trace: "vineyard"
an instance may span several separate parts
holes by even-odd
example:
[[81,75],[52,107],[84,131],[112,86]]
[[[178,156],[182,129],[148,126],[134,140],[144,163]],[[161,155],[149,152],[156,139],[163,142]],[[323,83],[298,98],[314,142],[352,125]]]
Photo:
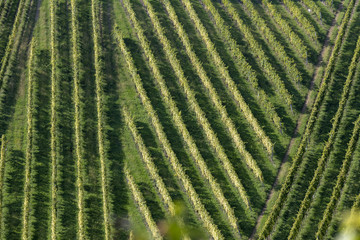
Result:
[[0,0],[0,239],[107,239],[185,239],[316,240],[335,239],[342,230],[342,223],[347,213],[360,211],[360,0],[60,0]]

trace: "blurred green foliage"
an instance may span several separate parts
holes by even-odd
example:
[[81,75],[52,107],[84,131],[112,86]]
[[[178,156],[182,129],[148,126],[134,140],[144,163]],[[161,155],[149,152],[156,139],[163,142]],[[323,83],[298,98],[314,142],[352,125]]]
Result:
[[356,212],[354,213],[348,214],[346,218],[344,220],[341,227],[341,230],[337,238],[337,240],[360,240],[360,212]]

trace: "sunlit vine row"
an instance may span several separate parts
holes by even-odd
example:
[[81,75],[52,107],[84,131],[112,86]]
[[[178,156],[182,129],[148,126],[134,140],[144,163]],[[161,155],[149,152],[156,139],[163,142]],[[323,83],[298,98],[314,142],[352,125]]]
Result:
[[31,170],[32,160],[33,138],[33,82],[34,78],[33,65],[33,58],[35,43],[35,41],[33,40],[30,47],[28,65],[28,78],[27,101],[27,126],[26,141],[25,164],[25,171],[24,194],[24,198],[22,210],[23,211],[22,218],[22,239],[27,240],[29,237],[29,219],[30,209],[31,187]]
[[[174,172],[180,181],[190,200],[195,209],[203,223],[205,227],[209,232],[214,239],[224,239],[218,228],[214,223],[212,219],[202,203],[199,197],[191,183],[190,179],[186,174],[175,153],[172,148],[170,143],[165,133],[162,125],[155,110],[153,108],[143,88],[137,88],[137,92],[138,92],[142,102],[151,120],[161,144],[166,154],[169,159]],[[123,54],[125,58],[127,65],[129,71],[134,82],[136,82],[135,87],[141,86],[142,82],[140,77],[137,72],[137,69],[131,60],[131,56],[126,47],[125,43],[121,34],[121,32],[117,31],[116,36]],[[124,0],[125,5],[130,3],[126,0]]]
[[193,8],[191,2],[188,0],[181,0],[184,6],[190,17],[194,23],[196,28],[200,34],[203,40],[206,45],[209,52],[212,57],[215,64],[217,66],[220,73],[225,81],[226,85],[230,91],[233,96],[235,100],[239,105],[246,119],[252,127],[255,132],[268,152],[271,154],[272,152],[273,145],[271,141],[259,124],[257,120],[254,116],[246,102],[237,87],[230,75],[228,70],[225,64],[222,60],[214,44],[208,35],[207,31],[203,25],[197,14]]
[[76,174],[77,196],[77,204],[78,210],[77,217],[78,231],[78,235],[79,239],[85,239],[84,208],[84,200],[83,177],[83,165],[82,132],[80,123],[81,115],[81,97],[80,92],[81,88],[79,74],[80,76],[80,66],[79,66],[81,55],[80,57],[79,42],[79,30],[77,16],[77,0],[71,0],[71,28],[72,34],[71,38],[72,48],[72,67],[73,73],[74,91],[73,95],[74,103],[74,114],[75,144],[76,166]]
[[268,10],[271,16],[272,17],[283,32],[288,38],[290,42],[294,47],[295,51],[297,51],[303,59],[307,60],[307,48],[304,44],[304,43],[299,37],[292,29],[286,20],[283,19],[281,14],[278,11],[274,5],[268,0],[262,0],[262,1],[264,5]]
[[[209,122],[206,117],[205,113],[203,112],[196,99],[195,94],[190,87],[189,83],[185,77],[184,72],[180,63],[178,59],[174,53],[176,52],[165,35],[158,19],[152,7],[147,0],[143,0],[148,10],[149,15],[152,21],[157,33],[161,43],[162,43],[165,53],[171,64],[180,82],[180,84],[183,88],[191,108],[192,108],[196,115],[197,119],[199,123],[203,128],[206,136],[222,163],[230,180],[234,185],[236,189],[247,206],[249,208],[249,203],[248,198],[246,192],[225,152]],[[261,172],[256,172],[258,177],[262,180]]]
[[[256,26],[259,31],[268,42],[270,47],[276,54],[276,55],[284,67],[287,73],[293,82],[298,83],[302,81],[301,73],[299,71],[296,66],[293,59],[288,56],[284,47],[276,38],[272,31],[267,25],[264,19],[263,19],[255,8],[251,0],[244,0],[243,2],[246,7],[247,11],[249,12],[249,16]],[[224,4],[225,9],[238,25],[239,28],[242,22],[241,18],[232,3],[228,0],[222,0],[223,6]]]
[[[180,112],[175,102],[172,98],[171,94],[161,73],[159,68],[159,64],[150,48],[149,43],[144,34],[144,32],[136,18],[135,14],[131,7],[127,6],[131,21],[132,21],[137,34],[139,40],[144,51],[154,77],[160,87],[161,92],[163,100],[170,110],[173,120],[177,128],[182,135],[184,140],[187,145],[192,156],[200,170],[203,177],[207,179],[214,194],[218,201],[225,211],[228,218],[232,226],[236,232],[238,231],[237,226],[237,220],[235,216],[232,208],[231,208],[220,187],[209,170],[200,152],[188,130],[184,122]],[[139,89],[143,89],[142,85],[136,87]],[[248,201],[247,195],[245,200]],[[141,92],[145,92],[145,90],[141,90]]]
[[50,144],[51,166],[51,181],[50,179],[51,190],[51,239],[54,240],[56,239],[57,212],[57,180],[56,182],[57,174],[57,162],[58,156],[56,148],[57,148],[57,133],[58,135],[57,126],[57,97],[58,93],[56,88],[57,84],[56,68],[56,64],[57,54],[55,42],[56,37],[55,8],[55,4],[54,0],[50,0],[50,42],[51,64],[51,115],[50,138]]
[[317,35],[316,30],[312,24],[310,22],[303,14],[301,11],[301,10],[296,4],[296,3],[290,0],[283,0],[284,5],[285,5],[290,12],[294,18],[296,18],[306,33],[310,36],[313,41],[316,41],[317,39]]
[[106,163],[107,159],[105,147],[105,126],[104,119],[105,121],[104,110],[104,100],[103,96],[104,94],[102,85],[104,81],[103,76],[103,72],[101,58],[101,48],[99,22],[100,22],[98,17],[99,11],[98,7],[102,3],[98,0],[91,0],[91,10],[92,26],[94,46],[94,58],[95,72],[96,98],[97,120],[97,124],[98,146],[100,161],[101,183],[102,201],[103,207],[102,207],[104,219],[105,240],[111,239],[110,210],[108,196],[107,169]]
[[[5,140],[6,142],[5,135],[2,135],[1,139],[0,156],[0,209],[3,209],[3,195],[4,177],[5,159],[6,145]],[[2,237],[2,233],[5,231],[1,228],[3,227],[2,222],[3,220],[2,211],[0,211],[0,240]]]

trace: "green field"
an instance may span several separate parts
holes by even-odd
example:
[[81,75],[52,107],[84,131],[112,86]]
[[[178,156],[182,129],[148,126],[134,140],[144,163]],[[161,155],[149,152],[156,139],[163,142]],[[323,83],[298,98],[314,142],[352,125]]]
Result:
[[341,229],[344,213],[360,210],[360,0],[75,0],[0,0],[0,239],[139,239],[261,239],[288,240],[335,239]]

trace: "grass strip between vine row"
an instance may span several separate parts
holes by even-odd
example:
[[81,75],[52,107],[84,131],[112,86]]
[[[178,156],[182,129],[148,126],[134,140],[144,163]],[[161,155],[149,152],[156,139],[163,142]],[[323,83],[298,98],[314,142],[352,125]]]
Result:
[[342,94],[338,108],[332,123],[332,128],[329,134],[329,137],[326,143],[321,157],[318,162],[318,166],[316,170],[312,180],[308,188],[305,196],[301,204],[295,221],[291,229],[288,239],[295,239],[300,228],[301,223],[307,211],[311,204],[313,195],[316,191],[318,185],[320,181],[326,165],[327,159],[329,155],[337,134],[337,129],[340,124],[341,120],[345,107],[355,71],[358,60],[360,48],[360,38],[358,38],[357,45],[350,65],[348,74]]
[[[212,219],[202,203],[199,197],[191,183],[189,178],[182,167],[167,138],[159,119],[148,98],[143,88],[137,89],[145,109],[148,113],[157,135],[164,150],[178,179],[179,179],[187,194],[191,202],[203,223],[205,228],[209,231],[210,235],[215,239],[224,239],[218,228],[214,223]],[[125,43],[121,34],[121,32],[117,31],[116,34],[117,39],[128,66],[128,69],[134,81],[139,83],[135,86],[141,86],[141,79],[137,72],[137,69],[131,60],[131,56],[126,47]]]
[[[235,232],[238,232],[237,221],[233,210],[224,196],[222,191],[219,185],[208,168],[200,152],[188,130],[182,118],[181,114],[166,85],[166,83],[161,73],[159,68],[159,64],[156,59],[150,48],[149,43],[144,34],[144,32],[136,18],[134,11],[128,6],[128,10],[130,18],[133,23],[135,29],[139,40],[144,51],[154,77],[160,87],[162,97],[165,103],[169,108],[174,122],[177,128],[183,137],[185,142],[203,177],[207,179],[210,185],[212,191],[218,201],[224,210],[227,216],[229,221]],[[245,197],[244,201],[249,201],[245,191]],[[144,89],[142,85],[136,87],[139,89]],[[140,91],[145,93],[145,90]]]
[[320,87],[314,103],[311,109],[310,117],[309,118],[303,135],[300,144],[294,157],[292,163],[285,180],[281,188],[280,192],[276,201],[259,235],[259,239],[265,239],[270,233],[278,217],[282,207],[284,203],[291,188],[293,182],[296,175],[297,170],[300,165],[309,138],[315,122],[322,101],[327,89],[328,84],[334,65],[337,56],[339,51],[342,44],[343,37],[355,3],[355,0],[351,0],[337,35],[334,47],[324,73],[321,85]]

